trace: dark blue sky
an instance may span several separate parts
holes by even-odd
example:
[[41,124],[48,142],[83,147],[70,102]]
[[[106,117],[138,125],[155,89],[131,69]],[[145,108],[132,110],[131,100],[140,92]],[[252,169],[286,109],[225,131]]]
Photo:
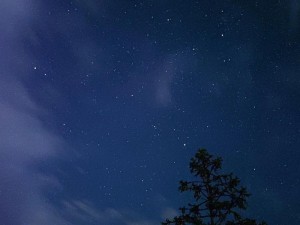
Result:
[[177,189],[179,179],[189,179],[188,162],[198,148],[205,147],[213,154],[224,157],[224,172],[235,172],[252,195],[249,201],[248,216],[279,225],[300,224],[300,179],[299,174],[300,118],[300,4],[298,0],[268,1],[157,0],[139,1],[109,0],[76,0],[72,1],[52,0],[1,0],[0,7],[0,147],[0,220],[2,225],[135,225],[147,225],[158,224],[166,218],[175,215],[178,207],[188,202],[189,198],[178,193]]

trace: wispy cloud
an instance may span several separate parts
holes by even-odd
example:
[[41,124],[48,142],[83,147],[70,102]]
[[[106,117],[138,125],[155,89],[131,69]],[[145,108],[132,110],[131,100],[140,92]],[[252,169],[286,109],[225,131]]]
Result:
[[167,106],[171,104],[172,102],[172,93],[171,86],[174,75],[174,70],[172,62],[166,62],[162,67],[156,80],[155,81],[155,98],[158,104],[162,106]]
[[1,129],[0,134],[0,144],[1,148],[0,163],[0,194],[1,198],[0,207],[0,219],[3,224],[10,224],[14,225],[26,223],[31,224],[46,224],[40,219],[44,218],[46,222],[51,213],[51,211],[47,205],[41,189],[45,186],[59,185],[58,181],[51,177],[43,176],[35,169],[35,165],[52,159],[59,156],[65,144],[63,140],[44,126],[40,119],[43,114],[43,110],[38,107],[31,98],[22,84],[15,79],[7,78],[13,73],[2,74],[0,81],[0,125]]
[[53,177],[48,177],[39,173],[35,166],[42,162],[59,157],[60,153],[65,145],[64,141],[52,131],[45,126],[41,118],[45,119],[46,111],[36,104],[32,97],[31,97],[22,81],[26,76],[30,76],[29,68],[32,68],[31,64],[33,59],[25,53],[21,46],[25,28],[31,24],[33,12],[37,6],[33,1],[13,0],[3,0],[0,4],[1,25],[2,31],[0,42],[1,51],[0,60],[0,145],[1,152],[0,157],[0,218],[1,224],[9,225],[29,224],[33,225],[44,224],[62,224],[59,217],[47,203],[46,199],[42,191],[44,187],[56,186],[60,183]]
[[174,86],[174,81],[178,68],[183,67],[181,66],[185,63],[175,55],[171,55],[166,57],[165,58],[161,63],[159,63],[155,71],[153,76],[154,80],[154,89],[155,99],[158,106],[165,107],[172,105],[174,102],[174,97],[172,87],[173,84]]
[[92,202],[85,200],[72,200],[68,201],[63,201],[61,210],[63,215],[65,219],[69,221],[73,224],[78,224],[105,225],[109,224],[110,225],[148,225],[157,224],[153,221],[143,218],[141,218],[133,212],[126,210],[120,210],[113,208],[107,208],[101,209],[96,207]]
[[173,218],[179,214],[178,211],[173,208],[169,207],[168,207],[164,209],[163,208],[162,215],[162,220],[164,220],[168,218],[168,219],[172,219]]
[[[32,96],[24,82],[33,75],[36,59],[22,47],[23,40],[31,35],[31,26],[38,19],[33,15],[38,15],[38,2],[33,0],[3,0],[0,4],[0,23],[2,30],[0,38],[0,128],[0,208],[0,220],[3,225],[19,225],[23,224],[38,225],[78,225],[85,224],[126,225],[143,224],[151,225],[155,222],[137,216],[134,212],[107,207],[101,208],[97,207],[90,201],[79,199],[68,200],[64,199],[57,199],[56,204],[51,203],[45,194],[45,190],[64,189],[57,176],[42,174],[36,167],[41,164],[50,163],[54,160],[63,159],[63,154],[68,144],[54,131],[47,127],[43,121],[50,120],[51,113],[39,105]],[[169,81],[163,81],[167,87]]]

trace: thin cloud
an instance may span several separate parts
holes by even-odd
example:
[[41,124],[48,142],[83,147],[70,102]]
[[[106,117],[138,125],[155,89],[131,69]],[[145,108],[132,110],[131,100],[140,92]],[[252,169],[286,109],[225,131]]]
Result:
[[29,96],[24,87],[6,82],[1,76],[0,83],[1,92],[0,101],[0,124],[1,128],[0,135],[0,142],[1,150],[0,163],[1,167],[0,172],[0,177],[1,181],[0,188],[1,192],[0,213],[0,220],[5,224],[10,224],[12,225],[23,224],[25,220],[28,224],[41,224],[41,214],[46,221],[49,216],[51,211],[47,205],[42,192],[43,186],[53,185],[58,186],[59,182],[50,177],[42,176],[38,171],[34,169],[35,165],[58,157],[65,144],[63,140],[45,127],[40,119],[40,112],[42,112]]
[[79,224],[104,225],[152,225],[157,224],[153,221],[142,218],[136,217],[133,218],[131,214],[136,215],[135,213],[116,209],[112,208],[108,208],[100,209],[95,206],[92,202],[85,200],[71,200],[67,201],[63,201],[61,210],[63,215],[66,220],[71,222],[71,224],[76,224],[81,225]]
[[165,59],[165,60],[159,67],[155,72],[156,74],[154,82],[155,94],[155,99],[158,106],[166,107],[171,105],[173,103],[172,86],[176,71],[176,66],[177,66],[172,57],[169,57]]
[[63,224],[63,222],[50,205],[46,204],[47,200],[43,194],[43,187],[58,187],[60,184],[55,178],[46,176],[39,173],[35,166],[43,162],[54,159],[59,156],[65,146],[64,142],[61,138],[44,126],[41,118],[48,119],[43,109],[37,105],[28,92],[21,80],[25,77],[30,75],[30,63],[34,60],[23,51],[21,41],[24,34],[24,28],[31,25],[33,12],[38,5],[33,1],[13,0],[3,0],[0,4],[1,25],[2,29],[0,44],[2,51],[0,63],[0,128],[0,144],[1,148],[0,161],[0,220],[2,224],[16,225],[23,224],[29,224],[33,225],[44,224]]
[[60,136],[45,126],[42,120],[49,120],[50,113],[37,104],[24,85],[23,81],[30,77],[35,69],[35,59],[22,48],[22,39],[27,38],[28,30],[37,18],[33,18],[39,6],[35,0],[3,0],[0,4],[0,23],[2,30],[0,41],[0,46],[3,53],[0,57],[0,150],[0,218],[1,224],[12,225],[28,224],[33,225],[78,225],[89,224],[122,225],[145,224],[150,225],[155,224],[147,219],[139,218],[134,218],[126,212],[111,208],[99,209],[90,202],[82,199],[74,200],[57,199],[57,205],[51,203],[45,194],[45,190],[60,190],[64,188],[57,177],[43,174],[36,168],[39,164],[63,159],[63,153],[68,145]]

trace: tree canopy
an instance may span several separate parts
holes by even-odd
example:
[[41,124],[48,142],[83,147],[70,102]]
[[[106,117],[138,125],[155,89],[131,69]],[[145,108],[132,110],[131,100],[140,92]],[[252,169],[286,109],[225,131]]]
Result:
[[251,195],[247,192],[246,188],[240,185],[240,179],[231,173],[225,174],[220,173],[222,166],[222,158],[212,156],[204,149],[199,149],[190,162],[190,171],[195,178],[195,180],[189,181],[180,181],[179,192],[191,192],[193,195],[194,201],[186,206],[179,208],[181,214],[171,219],[167,219],[161,225],[167,225],[171,224],[180,225],[186,225],[190,224],[201,225],[266,225],[265,222],[258,223],[255,219],[243,218],[241,212],[247,208],[247,198]]

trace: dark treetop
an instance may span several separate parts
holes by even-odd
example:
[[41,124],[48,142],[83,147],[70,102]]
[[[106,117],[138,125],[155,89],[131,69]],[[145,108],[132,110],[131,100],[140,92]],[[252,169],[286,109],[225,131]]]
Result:
[[222,165],[222,159],[219,157],[214,157],[208,153],[205,149],[200,149],[190,161],[190,170],[196,179],[192,181],[180,181],[180,186],[179,188],[180,192],[192,192],[194,199],[194,203],[189,203],[187,207],[180,207],[181,215],[175,217],[171,220],[168,219],[161,224],[166,225],[170,224],[183,225],[187,224],[206,225],[220,225],[224,224],[229,225],[266,225],[266,223],[257,223],[255,220],[242,217],[240,212],[246,209],[247,205],[246,199],[250,196],[245,187],[240,186],[240,179],[233,175],[232,173],[228,174],[221,174],[220,172]]

